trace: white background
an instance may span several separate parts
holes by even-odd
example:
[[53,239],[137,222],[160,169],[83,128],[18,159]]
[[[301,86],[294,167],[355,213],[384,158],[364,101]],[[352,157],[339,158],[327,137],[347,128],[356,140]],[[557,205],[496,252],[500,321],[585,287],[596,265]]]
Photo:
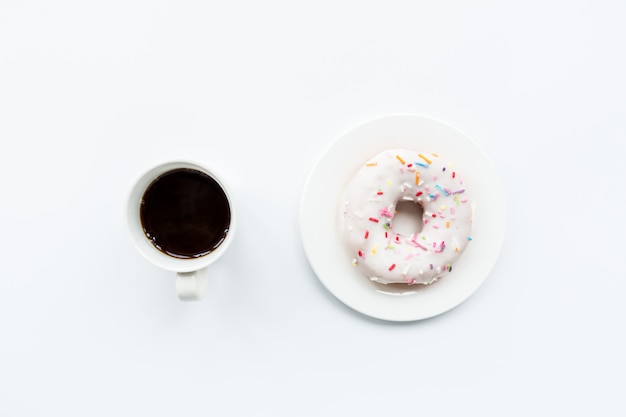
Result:
[[[626,3],[619,1],[230,1],[0,1],[0,329],[0,416],[213,415],[217,416],[418,415],[624,415],[625,361],[626,271],[624,260],[624,140],[626,136]],[[483,286],[466,303],[436,318],[402,325],[370,319],[347,308],[327,292],[310,269],[300,241],[298,217],[300,195],[310,169],[335,139],[359,123],[390,113],[421,113],[447,121],[468,134],[488,153],[499,173],[507,194],[507,234],[501,257]],[[175,296],[173,274],[153,267],[133,249],[125,228],[125,197],[134,179],[152,164],[179,157],[197,160],[218,170],[232,186],[240,218],[240,233],[228,253],[213,266],[208,296],[199,303],[181,303]]]

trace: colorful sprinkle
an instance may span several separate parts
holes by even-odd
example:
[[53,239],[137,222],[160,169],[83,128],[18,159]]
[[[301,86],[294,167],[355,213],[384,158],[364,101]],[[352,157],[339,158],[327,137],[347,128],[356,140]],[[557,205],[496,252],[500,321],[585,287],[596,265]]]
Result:
[[369,230],[365,230],[364,238],[367,239],[368,239],[369,235]]
[[436,250],[435,248],[435,253],[440,253],[444,251],[442,250],[444,250],[446,246],[445,247],[445,242],[442,241],[438,248]]
[[450,223],[448,220],[445,224],[446,228],[449,228],[450,227]]
[[366,166],[369,167],[375,166],[378,164],[375,162],[371,162],[373,163],[367,163]]
[[376,218],[372,217],[371,218],[370,216],[369,221],[371,221],[377,223],[380,221]]
[[426,163],[430,165],[432,162],[432,161],[423,155],[422,154],[418,154],[418,158],[419,157],[425,161]]
[[429,165],[425,164],[426,163],[419,162],[415,161],[417,162],[413,162],[417,165],[425,168],[429,168]]
[[383,216],[387,217],[392,218],[393,216],[391,212],[389,212],[387,208],[382,208],[379,212],[380,215]]
[[420,176],[419,172],[416,172],[415,175],[415,183],[416,185],[419,184]]
[[474,239],[470,236],[468,236],[468,241],[472,241]]
[[395,262],[394,264],[393,264],[387,269],[390,271],[392,271],[396,266]]
[[363,257],[364,255],[362,251],[360,250],[359,249],[358,254],[359,257]]
[[435,187],[441,191],[447,196],[451,195],[450,194],[446,189],[439,184],[436,184]]
[[403,165],[407,163],[406,162],[403,158],[398,155],[396,155],[396,157]]
[[378,249],[378,245],[375,245],[372,249],[371,251],[372,255],[375,255]]

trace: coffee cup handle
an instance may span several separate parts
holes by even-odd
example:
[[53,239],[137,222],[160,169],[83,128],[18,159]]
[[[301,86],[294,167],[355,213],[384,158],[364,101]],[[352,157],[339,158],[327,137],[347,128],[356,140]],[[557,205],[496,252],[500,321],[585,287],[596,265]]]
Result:
[[179,299],[185,301],[191,301],[200,300],[205,295],[208,288],[208,268],[204,268],[197,271],[187,272],[178,272],[176,279],[176,288]]

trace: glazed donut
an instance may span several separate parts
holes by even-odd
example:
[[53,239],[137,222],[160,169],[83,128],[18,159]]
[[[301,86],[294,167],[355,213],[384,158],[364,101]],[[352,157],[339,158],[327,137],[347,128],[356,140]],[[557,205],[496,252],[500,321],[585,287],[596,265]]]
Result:
[[[473,204],[469,193],[461,177],[451,164],[443,161],[437,154],[419,152],[403,149],[386,150],[369,160],[358,171],[346,187],[340,207],[341,231],[353,264],[370,280],[384,284],[398,283],[409,284],[432,284],[452,270],[452,266],[472,239],[470,235],[473,215]],[[422,230],[410,233],[394,231],[394,216],[399,202],[411,202],[421,205],[424,214],[421,220]]]

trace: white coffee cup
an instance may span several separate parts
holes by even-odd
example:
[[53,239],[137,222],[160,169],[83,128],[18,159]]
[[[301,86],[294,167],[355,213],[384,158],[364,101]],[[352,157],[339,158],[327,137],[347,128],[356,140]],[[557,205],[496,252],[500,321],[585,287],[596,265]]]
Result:
[[[178,296],[181,300],[200,300],[204,295],[208,287],[208,266],[220,258],[229,247],[234,237],[237,223],[232,198],[228,188],[223,181],[215,172],[200,164],[188,161],[173,161],[161,164],[149,170],[136,181],[129,194],[127,208],[127,221],[131,239],[134,245],[143,256],[155,265],[163,269],[176,272],[176,288]],[[157,248],[144,232],[140,211],[143,197],[146,191],[157,178],[171,171],[179,169],[189,169],[201,172],[209,176],[219,185],[226,196],[230,212],[230,223],[224,238],[217,246],[208,253],[201,256],[190,258],[182,258],[169,255]]]

